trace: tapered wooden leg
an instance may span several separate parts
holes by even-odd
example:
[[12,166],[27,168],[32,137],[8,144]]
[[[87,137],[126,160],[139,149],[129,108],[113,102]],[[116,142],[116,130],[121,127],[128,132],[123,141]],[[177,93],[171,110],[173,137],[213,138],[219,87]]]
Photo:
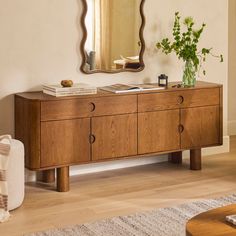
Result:
[[194,150],[190,150],[190,169],[193,170],[201,170],[201,149],[192,149]]
[[54,183],[55,181],[55,169],[49,169],[51,170],[46,170],[38,172],[37,173],[37,181],[43,182],[46,183]]
[[67,166],[65,167],[57,168],[57,191],[60,192],[68,192],[69,190],[69,166]]
[[169,156],[168,161],[175,164],[181,164],[182,162],[182,152],[181,151],[179,152],[170,153]]

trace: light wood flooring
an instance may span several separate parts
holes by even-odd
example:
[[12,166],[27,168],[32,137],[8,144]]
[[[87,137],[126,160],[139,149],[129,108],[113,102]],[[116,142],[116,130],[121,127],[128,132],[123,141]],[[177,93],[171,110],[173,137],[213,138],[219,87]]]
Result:
[[236,193],[236,137],[231,137],[231,149],[230,153],[211,156],[203,157],[203,169],[200,171],[189,171],[189,161],[185,159],[183,165],[176,165],[169,163],[164,163],[103,172],[100,173],[71,177],[71,190],[67,193],[59,193],[54,191],[52,186],[36,184],[27,184],[25,200],[23,206],[13,212],[10,221],[0,225],[0,236],[7,236],[20,235],[27,233],[88,222],[109,217],[121,215],[125,215],[156,208],[176,205],[181,203],[198,199],[208,198],[212,198],[226,195]]

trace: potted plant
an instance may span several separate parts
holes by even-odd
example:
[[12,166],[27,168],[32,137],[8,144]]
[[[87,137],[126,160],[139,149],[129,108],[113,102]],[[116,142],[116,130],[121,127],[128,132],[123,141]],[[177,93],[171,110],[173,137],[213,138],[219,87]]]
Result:
[[203,48],[199,50],[198,45],[201,36],[206,26],[207,25],[203,23],[200,29],[194,30],[193,28],[195,23],[192,17],[188,17],[184,19],[183,24],[186,28],[186,31],[184,32],[181,31],[180,17],[179,12],[175,12],[175,19],[172,33],[174,40],[171,42],[169,38],[165,38],[156,44],[157,48],[162,50],[166,55],[174,52],[178,58],[183,60],[185,64],[183,73],[182,84],[185,87],[191,87],[195,85],[196,79],[196,73],[202,71],[205,76],[206,72],[202,67],[202,63],[206,61],[207,54],[212,56],[219,58],[221,63],[223,60],[223,55],[216,55],[212,54],[212,48]]

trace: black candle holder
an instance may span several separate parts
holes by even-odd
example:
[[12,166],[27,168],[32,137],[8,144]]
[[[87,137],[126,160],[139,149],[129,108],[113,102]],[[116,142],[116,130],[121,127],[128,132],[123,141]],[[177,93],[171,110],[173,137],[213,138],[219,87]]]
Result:
[[162,75],[158,76],[158,85],[161,87],[167,87],[168,85],[168,76],[164,74],[160,74]]

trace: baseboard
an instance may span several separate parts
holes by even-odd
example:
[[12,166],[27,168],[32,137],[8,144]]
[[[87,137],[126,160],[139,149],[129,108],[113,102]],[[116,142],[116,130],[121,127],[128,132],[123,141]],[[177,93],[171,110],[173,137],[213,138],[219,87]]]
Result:
[[156,156],[138,159],[134,159],[124,160],[113,161],[98,163],[83,165],[71,167],[70,174],[71,176],[81,174],[85,174],[99,172],[111,170],[119,169],[137,166],[145,165],[149,164],[165,162],[168,160],[168,156],[166,155],[159,155],[161,156]]
[[[168,160],[168,156],[166,155],[159,155],[161,156],[156,156],[144,158],[136,159],[130,159],[113,161],[98,163],[75,166],[70,167],[70,176],[85,174],[99,172],[110,170],[120,169],[125,168],[144,165],[156,163],[166,162]],[[229,152],[229,146],[230,140],[229,136],[224,136],[223,141],[223,145],[221,146],[213,147],[209,148],[205,148],[202,150],[202,154],[205,155],[210,155],[224,153]],[[26,174],[25,179],[26,182],[31,182],[36,180],[35,173],[34,171],[30,171],[26,170]],[[189,156],[186,151],[185,153],[184,151],[184,156]]]
[[236,120],[232,120],[228,121],[228,132],[230,136],[236,135]]
[[223,139],[223,145],[221,146],[212,147],[208,148],[203,148],[202,151],[202,155],[207,156],[207,155],[211,155],[223,153],[226,153],[230,151],[230,137],[228,136],[224,136]]
[[[207,148],[203,148],[202,151],[202,155],[204,156],[213,155],[217,154],[226,153],[230,151],[230,137],[228,136],[224,136],[223,139],[223,145],[219,146],[211,147]],[[188,158],[189,156],[189,151],[184,151],[184,155],[183,153],[184,158]]]
[[[85,174],[99,172],[110,170],[120,169],[125,168],[144,165],[156,163],[166,162],[168,160],[168,156],[166,155],[159,155],[161,156],[156,156],[137,159],[131,159],[112,161],[98,163],[88,164],[76,166],[72,166],[70,169],[70,176]],[[30,171],[26,169],[25,174],[25,181],[28,182],[32,182],[36,181],[36,176],[34,171]]]

